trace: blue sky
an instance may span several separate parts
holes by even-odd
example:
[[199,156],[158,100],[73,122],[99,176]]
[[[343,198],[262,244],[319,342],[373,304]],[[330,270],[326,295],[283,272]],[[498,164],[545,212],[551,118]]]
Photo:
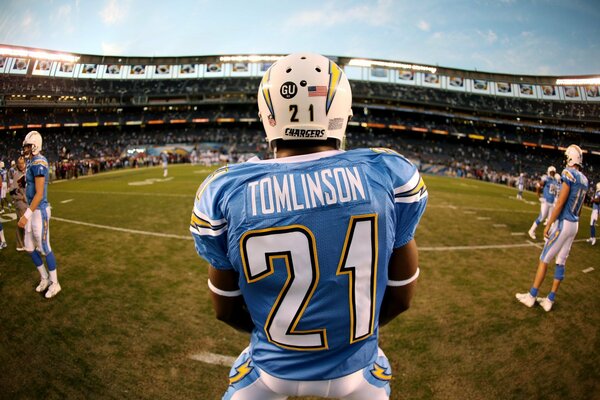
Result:
[[560,75],[600,74],[600,0],[417,0],[382,0],[360,1],[324,0],[189,1],[175,0],[154,1],[134,0],[0,0],[0,43],[90,54],[115,55],[163,56],[275,53],[280,54],[301,51],[309,51],[330,55],[373,58],[513,74]]

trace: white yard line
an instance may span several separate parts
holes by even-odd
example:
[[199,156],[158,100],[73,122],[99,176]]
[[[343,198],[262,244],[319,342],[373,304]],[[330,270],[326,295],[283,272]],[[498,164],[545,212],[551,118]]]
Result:
[[595,268],[592,267],[582,270],[583,273],[588,273],[593,271],[594,269]]
[[189,240],[193,240],[192,236],[187,236],[154,232],[143,231],[110,226],[96,224],[78,221],[71,220],[53,216],[52,220],[74,224],[92,227],[96,228],[112,230],[121,232],[137,234],[144,235],[160,237],[180,239]]
[[194,194],[184,194],[162,193],[140,192],[128,192],[106,191],[82,191],[60,190],[53,190],[52,193],[60,193],[83,194],[89,194],[94,195],[98,194],[113,195],[126,195],[133,196],[137,195],[142,196],[165,197],[174,197],[187,198],[194,199]]
[[543,249],[543,245],[530,241],[532,240],[527,240],[526,242],[540,249]]
[[15,213],[6,213],[1,215],[0,216],[0,223],[10,222],[11,221],[16,220],[17,216],[17,214]]
[[[433,251],[449,251],[472,250],[502,249],[528,247],[537,247],[541,249],[544,245],[530,241],[526,243],[494,245],[481,245],[459,246],[427,246],[419,247],[419,250],[424,252]],[[128,233],[159,237],[189,240],[194,240],[191,236],[178,235],[129,229],[111,226],[96,224],[72,220],[53,216],[52,220],[79,225]],[[578,239],[573,242],[580,242],[585,241],[588,239]]]
[[507,227],[507,225],[505,224],[493,224],[493,227],[498,228]]
[[198,361],[215,365],[219,365],[228,367],[232,366],[236,359],[236,357],[226,356],[213,353],[205,352],[197,354],[193,354],[189,356],[190,359]]
[[73,201],[75,199],[69,199],[61,201],[61,204],[65,204]]
[[491,220],[491,217],[477,217],[477,220]]
[[525,234],[525,232],[511,232],[510,234],[513,236],[524,236]]
[[[483,245],[461,246],[450,246],[428,247],[423,247],[419,246],[419,251],[446,251],[469,250],[477,250],[500,249],[518,248],[525,247],[538,247],[541,249],[544,245],[530,241],[527,243],[514,244],[494,245]],[[579,240],[574,240],[574,242],[584,242],[588,239],[577,239]]]
[[506,212],[516,213],[539,214],[539,210],[535,211],[519,210],[509,209],[491,208],[463,207],[452,206],[444,205],[434,205],[436,204],[430,205],[428,203],[427,208],[439,208],[460,209],[464,209],[463,213],[468,214],[472,214],[478,211]]

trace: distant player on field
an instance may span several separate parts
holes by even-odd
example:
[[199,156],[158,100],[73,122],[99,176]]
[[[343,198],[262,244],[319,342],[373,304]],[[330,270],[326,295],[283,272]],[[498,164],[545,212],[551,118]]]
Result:
[[536,190],[538,196],[540,200],[540,213],[532,225],[528,233],[532,239],[536,239],[535,232],[539,224],[546,220],[549,215],[550,210],[553,208],[557,191],[557,182],[554,177],[556,173],[556,169],[553,165],[547,168],[547,174],[543,175],[537,185]]
[[592,211],[590,221],[590,238],[586,241],[594,246],[596,242],[596,235],[595,226],[598,219],[598,215],[600,211],[600,181],[596,185],[596,190],[594,195],[592,199]]
[[302,53],[287,56],[274,63],[265,73],[258,91],[259,111],[274,158],[270,160],[251,159],[246,162],[221,168],[206,179],[197,192],[190,228],[199,254],[209,262],[209,285],[217,318],[242,331],[251,332],[250,345],[235,362],[229,375],[229,386],[224,398],[234,400],[249,399],[272,400],[306,395],[342,399],[381,400],[389,398],[392,373],[388,360],[378,346],[379,328],[408,308],[419,272],[418,253],[414,233],[428,201],[426,187],[415,166],[394,151],[383,149],[340,150],[351,111],[352,100],[349,82],[343,72],[335,63],[320,55]]
[[[40,293],[46,290],[45,297],[50,299],[62,290],[57,277],[56,260],[50,245],[50,237],[49,226],[51,210],[47,198],[48,174],[48,160],[41,154],[42,146],[42,137],[38,131],[32,131],[27,134],[23,143],[23,153],[28,162],[26,173],[26,192],[27,202],[29,206],[18,222],[18,226],[25,229],[25,250],[30,254],[33,261],[40,274],[41,280],[35,290]],[[46,256],[47,272],[42,259],[42,255]]]
[[0,161],[0,212],[4,212],[4,207],[9,205],[6,198],[8,191],[8,176],[7,171],[5,168],[5,163],[2,161]]
[[168,175],[168,154],[165,152],[161,152],[160,156],[162,161],[163,171],[163,177],[167,177]]
[[[581,171],[583,154],[581,149],[576,145],[570,145],[566,150],[567,167],[562,172],[563,185],[554,209],[544,230],[544,237],[548,239],[542,251],[533,285],[529,292],[516,294],[517,299],[528,307],[532,307],[536,301],[543,307],[545,311],[550,311],[554,303],[556,293],[565,274],[565,264],[573,241],[577,233],[579,217],[588,187],[588,180]],[[547,297],[537,297],[538,290],[544,279],[548,265],[556,257],[556,264],[554,278],[551,291]]]
[[6,243],[4,231],[2,222],[0,220],[0,250],[1,250],[7,247],[7,243]]
[[517,180],[517,189],[518,187],[517,199],[522,200],[522,195],[524,188],[525,179],[524,177],[524,173],[520,173],[520,174]]

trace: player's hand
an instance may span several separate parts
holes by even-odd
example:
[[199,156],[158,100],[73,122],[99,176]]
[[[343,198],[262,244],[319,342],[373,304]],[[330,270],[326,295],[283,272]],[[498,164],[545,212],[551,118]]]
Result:
[[18,223],[18,227],[21,228],[25,228],[26,224],[28,223],[28,219],[24,216],[23,216],[19,219]]
[[549,233],[551,226],[550,224],[547,224],[544,229],[543,234],[544,238],[548,239],[549,237]]

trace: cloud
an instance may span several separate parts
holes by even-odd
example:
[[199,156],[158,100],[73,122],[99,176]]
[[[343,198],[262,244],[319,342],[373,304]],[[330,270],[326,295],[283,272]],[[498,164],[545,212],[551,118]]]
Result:
[[107,0],[104,7],[100,12],[100,15],[104,24],[111,25],[119,23],[125,19],[129,8],[127,2],[120,2],[117,0]]
[[57,12],[51,17],[54,18],[61,20],[61,19],[70,18],[72,9],[71,10],[71,5],[66,4],[58,8]]
[[124,55],[126,52],[126,46],[125,46],[121,43],[108,43],[103,41],[101,44],[103,55]]
[[420,20],[417,25],[418,28],[423,31],[427,32],[429,31],[431,27],[429,23],[423,20]]
[[[61,6],[54,12],[50,15],[49,19],[56,24],[61,29],[65,32],[70,34],[75,32],[74,18],[73,13],[73,9],[70,4],[66,4]],[[77,2],[75,6],[77,9]]]
[[477,33],[479,35],[489,44],[493,44],[498,40],[498,36],[494,31],[490,30],[486,32],[482,32],[478,30]]
[[33,18],[32,14],[28,11],[24,16],[22,22],[21,21],[21,26],[25,29],[27,29],[33,26],[34,19]]
[[348,24],[359,23],[374,26],[383,26],[391,22],[393,18],[393,4],[391,0],[379,0],[374,6],[366,5],[360,5],[346,9],[344,4],[329,3],[319,10],[312,10],[302,11],[290,17],[285,26],[319,26],[330,27],[342,24]]

